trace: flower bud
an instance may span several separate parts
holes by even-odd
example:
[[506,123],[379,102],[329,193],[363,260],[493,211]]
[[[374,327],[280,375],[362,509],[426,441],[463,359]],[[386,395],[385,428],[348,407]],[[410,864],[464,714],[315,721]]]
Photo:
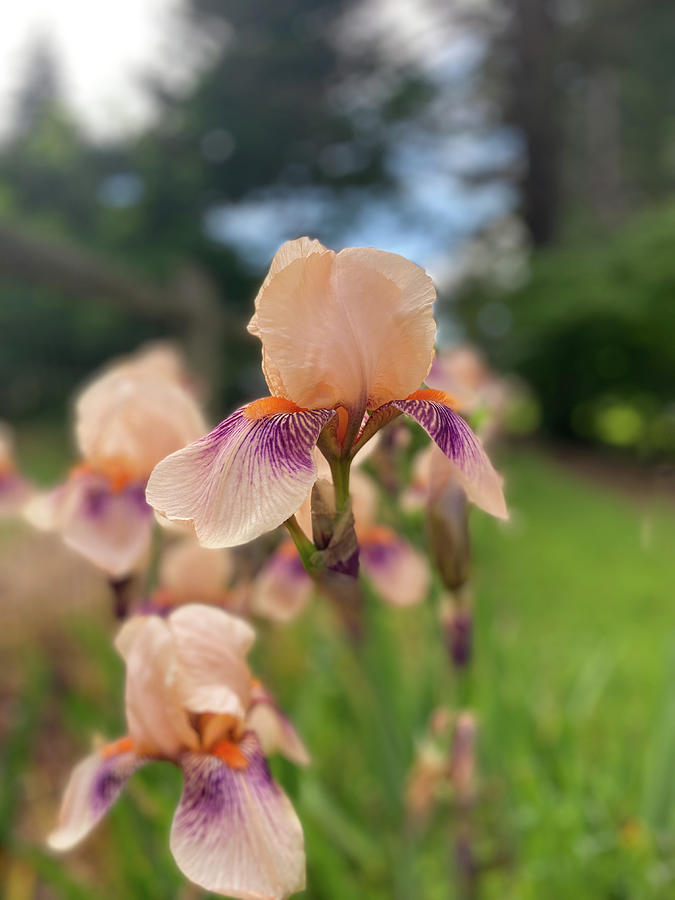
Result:
[[455,668],[464,668],[469,665],[472,655],[472,643],[473,629],[472,612],[468,602],[460,605],[447,599],[441,606],[440,617],[447,651]]
[[449,590],[455,591],[467,582],[470,572],[470,540],[468,526],[467,503],[466,495],[460,485],[454,481],[450,481],[438,495],[431,498],[428,506],[427,527],[431,553],[437,565],[444,583]]

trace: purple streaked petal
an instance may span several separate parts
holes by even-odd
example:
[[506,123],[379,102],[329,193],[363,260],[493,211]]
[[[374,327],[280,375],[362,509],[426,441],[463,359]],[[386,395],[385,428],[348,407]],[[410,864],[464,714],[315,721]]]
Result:
[[222,422],[208,435],[166,458],[156,466],[149,480],[147,492],[148,502],[169,519],[192,520],[200,543],[209,547],[222,547],[243,544],[277,527],[298,510],[317,477],[316,467],[311,452],[322,429],[335,414],[333,409],[304,410],[290,413],[279,413],[256,419],[249,418],[244,414],[246,407],[242,407]]
[[86,837],[114,803],[130,776],[149,759],[132,752],[119,753],[107,758],[96,751],[80,762],[71,773],[62,801],[57,829],[48,836],[48,844],[53,849],[61,851],[70,849]]
[[132,483],[120,490],[111,490],[109,479],[94,473],[85,473],[72,478],[55,497],[58,508],[55,518],[55,523],[66,544],[112,576],[121,577],[130,573],[148,551],[154,521],[151,509],[144,500],[144,484]]
[[186,877],[205,889],[243,900],[282,900],[303,889],[305,884],[305,859],[302,827],[287,797],[271,776],[264,756],[254,735],[249,732],[238,746],[248,761],[247,768],[232,768],[219,758],[208,754],[186,753],[180,758],[184,774],[183,793],[172,824],[170,846],[177,864]]
[[388,529],[378,527],[364,534],[360,540],[360,557],[365,575],[371,579],[376,590],[385,601],[393,605],[402,606],[414,605],[424,598],[428,589],[430,580],[429,568],[425,559],[413,546]]
[[448,406],[436,400],[416,396],[405,400],[394,401],[392,405],[415,420],[424,428],[455,467],[458,478],[470,499],[478,506],[496,517],[506,519],[508,515],[502,489],[502,479],[494,469],[479,440],[464,420]]

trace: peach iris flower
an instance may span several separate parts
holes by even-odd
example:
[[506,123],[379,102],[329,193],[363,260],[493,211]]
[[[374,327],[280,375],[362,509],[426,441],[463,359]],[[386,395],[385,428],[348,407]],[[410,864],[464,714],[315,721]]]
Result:
[[178,359],[172,365],[170,352],[152,347],[112,366],[85,389],[76,401],[75,431],[82,462],[72,470],[66,483],[40,498],[27,509],[27,516],[36,526],[60,532],[68,545],[114,577],[123,577],[135,567],[148,550],[153,523],[152,511],[145,501],[145,485],[152,469],[160,459],[195,438],[205,430],[205,421],[193,397],[183,384]]
[[497,516],[507,515],[499,481],[478,439],[452,408],[450,398],[438,391],[419,390],[433,361],[435,329],[432,307],[436,295],[431,279],[419,266],[395,254],[369,248],[348,248],[337,253],[306,237],[284,244],[277,253],[255,301],[255,311],[248,328],[262,342],[262,366],[271,396],[239,408],[207,436],[160,462],[148,482],[148,502],[170,519],[192,520],[200,543],[215,547],[240,545],[278,526],[296,512],[318,476],[312,452],[323,429],[337,417],[337,437],[342,457],[349,458],[372,432],[402,412],[417,420],[455,463],[474,502]]
[[305,864],[302,827],[287,797],[271,776],[264,754],[278,750],[296,763],[306,764],[308,755],[290,723],[284,718],[263,688],[252,678],[245,658],[255,638],[254,630],[242,620],[212,607],[195,604],[181,607],[165,619],[155,616],[132,617],[121,629],[116,642],[127,668],[125,700],[128,735],[94,752],[75,767],[65,791],[57,828],[47,839],[53,850],[68,850],[85,838],[113,804],[129,777],[145,763],[155,760],[172,762],[184,770],[183,792],[171,826],[170,848],[179,867],[189,879],[207,890],[246,900],[281,900],[304,888]]

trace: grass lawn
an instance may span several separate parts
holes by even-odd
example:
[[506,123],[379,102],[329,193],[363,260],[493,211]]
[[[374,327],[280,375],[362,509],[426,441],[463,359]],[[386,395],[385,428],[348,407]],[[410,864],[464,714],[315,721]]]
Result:
[[[512,449],[503,461],[513,519],[506,527],[474,512],[476,636],[474,668],[469,680],[459,684],[447,664],[433,607],[393,610],[369,599],[367,610],[368,637],[356,653],[343,640],[330,611],[318,599],[300,621],[283,629],[261,626],[253,667],[276,693],[307,742],[315,762],[305,773],[275,759],[272,767],[295,804],[307,833],[309,899],[438,900],[451,898],[635,900],[675,897],[675,591],[675,508],[666,504],[649,509],[634,499],[575,476],[538,454]],[[38,897],[91,898],[159,898],[199,896],[182,883],[168,851],[168,824],[180,790],[180,774],[167,764],[156,764],[137,774],[106,822],[83,848],[61,860],[43,851],[40,841],[53,817],[60,787],[71,765],[86,752],[93,731],[112,737],[122,734],[122,667],[108,644],[112,626],[103,616],[64,615],[60,633],[9,650],[8,685],[1,698],[0,879],[10,900]],[[408,822],[403,799],[407,775],[435,707],[456,708],[459,696],[476,709],[479,722],[479,788],[476,806],[460,825],[450,797],[443,797],[425,825]],[[461,837],[482,867],[476,891],[463,894],[458,886],[455,851]],[[411,519],[406,529],[423,543],[421,523]],[[5,548],[13,535],[4,530]]]

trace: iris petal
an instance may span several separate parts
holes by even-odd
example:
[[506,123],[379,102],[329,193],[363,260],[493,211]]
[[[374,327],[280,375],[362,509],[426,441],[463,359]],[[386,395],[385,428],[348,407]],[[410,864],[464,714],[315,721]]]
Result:
[[182,796],[172,824],[170,846],[178,866],[189,879],[205,889],[243,900],[282,900],[303,889],[305,881],[305,858],[302,828],[288,798],[272,778],[258,742],[253,734],[248,734],[238,746],[248,765],[233,767],[213,755],[187,753],[181,759],[185,779]]
[[370,530],[360,537],[360,558],[364,572],[371,580],[383,600],[395,606],[409,606],[420,602],[426,594],[430,581],[429,568],[424,557],[409,543],[388,529],[379,527]]
[[147,491],[148,502],[169,518],[194,521],[195,531],[202,545],[212,547],[234,546],[245,543],[280,525],[299,508],[317,476],[311,452],[322,429],[335,414],[333,409],[302,410],[252,419],[245,414],[246,407],[242,407],[226,419],[209,434],[160,462],[151,475]]
[[65,791],[59,815],[59,821],[56,830],[49,835],[48,844],[55,850],[63,851],[70,849],[87,836],[116,800],[129,777],[147,761],[133,752],[124,752],[107,757],[96,751],[84,759],[74,768]]
[[[425,399],[422,395],[426,392],[420,391],[406,400],[394,401],[392,405],[418,422],[428,433],[455,467],[457,476],[470,500],[487,512],[499,518],[506,519],[508,515],[502,489],[502,479],[494,469],[479,440],[464,420],[448,406],[436,399]],[[428,392],[432,395],[437,392]]]

